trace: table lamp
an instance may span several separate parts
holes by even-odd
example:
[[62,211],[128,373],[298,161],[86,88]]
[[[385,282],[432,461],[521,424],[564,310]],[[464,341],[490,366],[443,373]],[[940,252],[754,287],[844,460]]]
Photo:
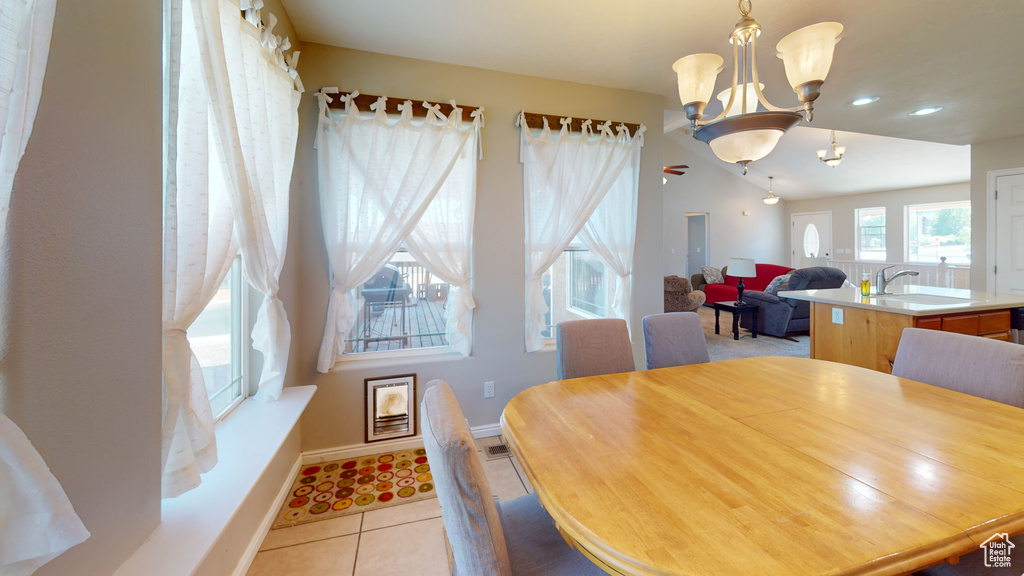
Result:
[[745,304],[743,300],[744,285],[743,278],[752,277],[756,277],[756,271],[754,259],[738,258],[731,258],[728,264],[728,275],[738,277],[739,281],[737,287],[738,292],[737,303],[739,305]]

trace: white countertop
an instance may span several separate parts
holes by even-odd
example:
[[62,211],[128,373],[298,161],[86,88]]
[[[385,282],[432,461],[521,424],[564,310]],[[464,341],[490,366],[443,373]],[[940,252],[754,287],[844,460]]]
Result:
[[911,285],[889,288],[893,294],[879,295],[873,293],[863,298],[858,287],[846,287],[834,289],[793,291],[780,291],[777,296],[800,300],[858,308],[878,310],[893,313],[915,316],[926,316],[954,312],[967,312],[1020,307],[1024,307],[1024,295]]

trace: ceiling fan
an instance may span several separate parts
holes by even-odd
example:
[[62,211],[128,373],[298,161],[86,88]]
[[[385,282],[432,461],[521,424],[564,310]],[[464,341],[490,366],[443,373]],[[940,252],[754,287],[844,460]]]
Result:
[[685,174],[684,169],[688,169],[690,167],[687,165],[675,165],[671,166],[664,166],[663,171],[665,174],[680,175]]

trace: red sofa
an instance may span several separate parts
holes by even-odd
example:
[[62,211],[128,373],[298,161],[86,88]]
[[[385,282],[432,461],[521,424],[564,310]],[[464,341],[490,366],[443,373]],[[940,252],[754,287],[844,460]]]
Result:
[[[706,296],[705,304],[709,305],[721,301],[736,301],[738,294],[737,286],[740,279],[727,274],[728,267],[721,268],[726,284],[707,284],[703,275],[699,273],[692,276],[691,281],[694,290],[702,290]],[[786,274],[794,270],[793,268],[777,265],[756,263],[755,268],[757,276],[752,278],[743,278],[745,291],[755,290],[763,291],[775,277]]]

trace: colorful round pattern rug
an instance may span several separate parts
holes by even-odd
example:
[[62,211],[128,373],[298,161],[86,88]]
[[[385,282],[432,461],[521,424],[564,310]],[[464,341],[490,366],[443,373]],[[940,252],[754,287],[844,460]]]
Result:
[[303,466],[272,528],[277,529],[377,509],[391,505],[411,502],[437,496],[424,448],[419,448]]

